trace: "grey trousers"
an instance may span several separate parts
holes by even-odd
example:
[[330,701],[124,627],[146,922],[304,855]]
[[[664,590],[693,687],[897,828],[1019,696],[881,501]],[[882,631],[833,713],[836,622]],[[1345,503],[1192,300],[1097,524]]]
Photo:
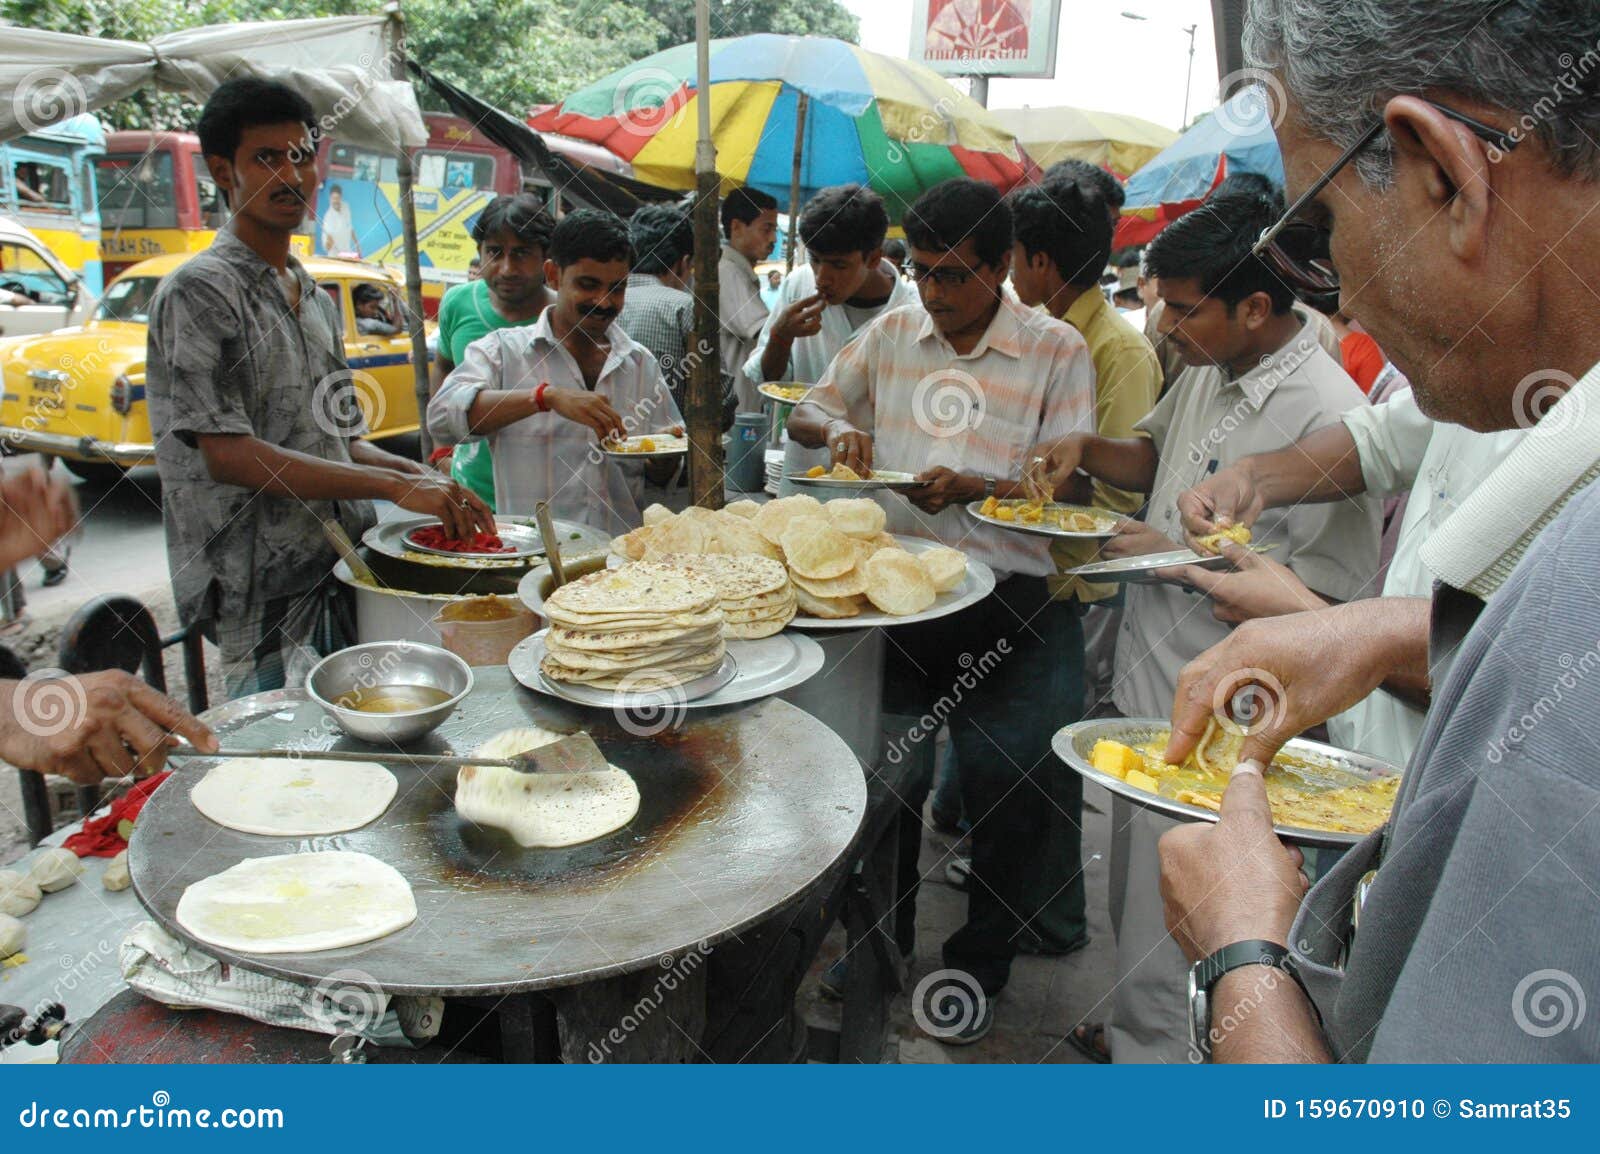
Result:
[[1187,960],[1166,930],[1159,887],[1160,867],[1158,844],[1161,834],[1181,824],[1114,796],[1112,808],[1112,837],[1109,861],[1110,912],[1116,939],[1116,978],[1106,1039],[1115,1063],[1185,1063],[1191,1061],[1187,1022]]

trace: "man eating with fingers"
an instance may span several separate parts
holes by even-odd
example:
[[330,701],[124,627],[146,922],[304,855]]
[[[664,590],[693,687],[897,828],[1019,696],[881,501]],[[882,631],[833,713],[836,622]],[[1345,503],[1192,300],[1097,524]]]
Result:
[[[882,255],[889,219],[880,197],[867,187],[853,184],[822,189],[804,207],[797,226],[808,257],[784,278],[753,353],[741,368],[755,382],[777,381],[812,384],[818,382],[835,356],[869,322],[883,313],[916,302],[916,291]],[[787,477],[829,460],[826,448],[807,449],[790,438],[785,443],[784,478],[779,493],[786,495],[794,490]]]
[[629,338],[616,321],[624,302],[633,256],[627,225],[610,213],[580,209],[565,216],[552,233],[544,278],[557,289],[555,302],[532,325],[494,330],[475,342],[429,403],[428,422],[435,439],[448,444],[487,439],[492,453],[497,511],[531,515],[540,501],[549,501],[553,515],[617,534],[639,526],[643,475],[664,484],[676,463],[671,457],[655,462],[620,461],[602,450],[607,440],[681,428],[683,421],[652,353]]
[[283,83],[241,77],[220,84],[202,110],[197,133],[209,173],[228,201],[231,215],[210,246],[164,279],[152,303],[147,344],[147,387],[161,481],[168,556],[179,615],[219,644],[226,690],[233,697],[299,682],[316,658],[354,641],[352,594],[332,574],[338,557],[324,535],[324,523],[335,519],[355,541],[374,521],[373,498],[437,517],[453,537],[494,530],[492,514],[478,498],[432,470],[364,441],[352,375],[346,363],[337,307],[290,251],[290,242],[315,199],[317,176],[312,107]]
[[[1087,943],[1079,851],[1080,780],[1052,765],[1051,734],[1083,713],[1083,637],[1075,605],[1052,600],[1046,579],[1055,572],[1047,540],[976,523],[958,506],[990,496],[1023,497],[1022,473],[1036,444],[1094,427],[1092,359],[1083,338],[1071,327],[1021,303],[1004,289],[1012,248],[1011,212],[993,186],[959,178],[928,189],[908,210],[904,222],[920,304],[889,311],[870,322],[838,353],[807,402],[797,406],[789,422],[790,435],[864,475],[875,466],[915,473],[919,486],[885,498],[889,529],[957,547],[996,570],[995,592],[961,614],[891,629],[883,699],[885,737],[911,763],[901,822],[896,940],[904,955],[912,950],[923,807],[933,776],[933,716],[945,716],[960,764],[963,806],[972,826],[967,923],[944,944],[944,964],[968,975],[983,993],[972,1021],[942,1042],[967,1045],[985,1036],[993,1021],[993,1000],[1009,980],[1011,963],[1025,937],[1048,938],[1068,953]],[[990,651],[1004,655],[995,668],[968,690],[956,682]]]
[[[1073,436],[1049,450],[1054,475],[1063,482],[1078,469],[1119,488],[1152,493],[1145,521],[1127,521],[1102,551],[1109,557],[1183,549],[1177,497],[1198,481],[1250,453],[1284,447],[1305,433],[1337,421],[1340,411],[1366,403],[1358,388],[1320,346],[1311,327],[1294,312],[1292,292],[1249,248],[1273,218],[1272,203],[1260,197],[1235,195],[1216,198],[1165,228],[1145,253],[1163,300],[1162,331],[1188,365],[1131,437]],[[1082,1027],[1073,1044],[1098,1059],[1122,1062],[1183,1062],[1189,1049],[1184,1002],[1185,966],[1165,927],[1157,884],[1157,842],[1173,822],[1118,798],[1114,801],[1110,866],[1118,965],[1108,1027]],[[1122,716],[1166,717],[1184,664],[1226,635],[1233,624],[1206,593],[1219,574],[1192,567],[1161,571],[1166,583],[1130,585],[1116,649],[1113,701]],[[1362,497],[1277,511],[1256,523],[1256,543],[1275,547],[1277,562],[1330,600],[1344,601],[1370,593],[1377,567],[1379,510],[1374,499]],[[1251,613],[1289,612],[1264,598]]]

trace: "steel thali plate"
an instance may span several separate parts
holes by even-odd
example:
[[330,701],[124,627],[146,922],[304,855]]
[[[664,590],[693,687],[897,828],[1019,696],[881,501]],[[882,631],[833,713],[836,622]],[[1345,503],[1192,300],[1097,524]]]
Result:
[[[436,523],[438,519],[426,516],[409,516],[380,522],[363,533],[361,545],[383,556],[411,563],[436,567],[480,570],[487,569],[524,570],[545,554],[542,541],[537,552],[524,556],[488,554],[478,555],[426,552],[408,541],[409,534],[417,528]],[[611,538],[610,534],[578,522],[556,520],[555,525],[562,555],[587,553],[607,549]],[[530,531],[536,540],[538,533],[528,517],[500,516],[496,523]]]
[[[1170,721],[1159,719],[1103,718],[1079,722],[1057,731],[1052,740],[1053,752],[1084,778],[1139,806],[1176,819],[1216,821],[1218,815],[1212,811],[1144,790],[1094,768],[1090,759],[1095,742],[1106,739],[1135,747],[1170,734]],[[1296,738],[1286,743],[1283,751],[1314,763],[1320,762],[1365,779],[1397,775],[1400,771],[1393,766],[1365,754],[1343,750],[1318,742]],[[1275,832],[1286,842],[1309,847],[1348,848],[1368,835],[1274,825]]]
[[[1068,530],[1042,523],[1028,523],[1017,521],[1006,521],[981,513],[982,501],[975,501],[964,506],[967,513],[980,523],[1001,529],[1054,538],[1090,540],[1108,539],[1116,535],[1115,523],[1118,518],[1104,511],[1085,506],[1066,504],[1052,504],[1047,507],[1054,511],[1086,513],[1095,518],[1098,527],[1090,530]],[[1004,502],[1001,504],[1013,506],[1021,502]]]
[[571,694],[570,690],[583,692],[586,687],[552,682],[538,668],[543,655],[542,632],[519,643],[510,655],[509,667],[516,680],[529,689],[590,706],[611,709],[709,708],[759,700],[804,683],[820,671],[824,663],[823,649],[808,637],[784,631],[767,638],[750,640],[730,639],[726,642],[729,658],[737,669],[734,678],[702,695],[690,696],[691,683],[642,700],[645,695],[633,694],[627,702],[617,701],[612,691],[588,690],[589,694],[602,695],[590,701]]

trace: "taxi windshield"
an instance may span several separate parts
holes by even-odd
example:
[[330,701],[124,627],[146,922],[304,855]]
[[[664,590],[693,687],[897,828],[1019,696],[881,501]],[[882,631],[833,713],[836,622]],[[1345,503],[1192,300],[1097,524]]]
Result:
[[158,277],[130,277],[116,280],[107,290],[96,311],[96,319],[106,321],[146,323],[149,318],[150,305],[159,282]]

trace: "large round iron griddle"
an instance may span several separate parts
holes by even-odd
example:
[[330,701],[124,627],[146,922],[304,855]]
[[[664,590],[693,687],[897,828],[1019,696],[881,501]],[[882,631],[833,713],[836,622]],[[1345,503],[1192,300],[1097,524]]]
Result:
[[[686,714],[679,725],[646,737],[660,719],[626,718],[534,695],[516,685],[504,667],[477,670],[477,686],[445,724],[409,751],[467,751],[500,730],[532,723],[561,732],[589,731],[611,762],[633,774],[641,793],[641,811],[629,826],[594,842],[562,849],[523,849],[505,835],[463,823],[453,811],[454,770],[390,765],[400,788],[387,813],[366,828],[328,837],[276,838],[237,832],[212,823],[192,806],[189,792],[213,761],[184,762],[145,806],[132,839],[128,861],[140,903],[171,933],[193,942],[174,917],[185,887],[249,857],[337,848],[368,853],[397,868],[413,887],[419,914],[413,925],[373,943],[307,954],[245,954],[194,944],[225,961],[313,985],[323,980],[369,980],[392,994],[482,995],[567,986],[662,964],[699,944],[711,945],[763,919],[802,894],[851,845],[866,810],[866,789],[861,765],[841,738],[809,714],[777,699]],[[255,694],[206,715],[228,746],[322,749],[376,749],[339,734],[302,690]]]

